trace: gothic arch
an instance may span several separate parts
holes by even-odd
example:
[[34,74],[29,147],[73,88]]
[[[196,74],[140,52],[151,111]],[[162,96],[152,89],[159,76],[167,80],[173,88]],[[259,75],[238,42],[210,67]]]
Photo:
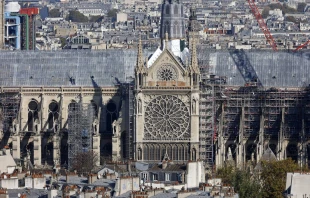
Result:
[[174,8],[174,15],[178,15],[178,5],[175,5]]
[[176,27],[175,35],[179,37],[180,31],[180,27],[178,22],[176,21],[174,24],[175,29]]
[[54,130],[55,132],[55,129],[59,126],[55,126],[58,125],[59,113],[59,103],[57,101],[53,100],[49,103],[48,110],[48,129],[50,130]]
[[155,153],[154,157],[155,155],[154,160],[160,160],[160,149],[159,145],[155,144],[154,147],[154,155]]
[[142,149],[140,146],[138,149],[138,160],[142,160],[142,154],[143,156]]
[[248,145],[247,144],[246,151],[246,160],[251,160],[253,155],[255,161],[257,159],[256,156],[256,144],[252,143]]
[[170,13],[170,5],[166,5],[165,10],[166,8],[166,14],[169,15]]
[[150,158],[149,153],[149,146],[145,144],[144,143],[143,150],[143,160],[149,160],[149,156]]
[[39,115],[38,117],[39,108],[39,104],[37,100],[33,99],[32,98],[28,104],[28,119],[27,121],[28,131],[31,131],[38,132],[39,129],[37,125],[39,121]]
[[172,153],[173,157],[173,160],[178,161],[178,146],[177,145],[173,145],[172,149],[173,151],[173,155]]
[[117,107],[116,103],[112,100],[111,100],[107,103],[106,108],[106,130],[109,134],[109,132],[112,133],[112,124],[117,118]]
[[297,144],[293,143],[291,144],[289,144],[286,149],[287,157],[288,158],[293,158],[291,159],[297,162],[298,158],[298,148]]
[[93,112],[94,118],[98,118],[98,106],[94,100],[91,100],[91,105]]
[[182,145],[181,144],[178,148],[179,157],[179,161],[184,161],[184,146]]

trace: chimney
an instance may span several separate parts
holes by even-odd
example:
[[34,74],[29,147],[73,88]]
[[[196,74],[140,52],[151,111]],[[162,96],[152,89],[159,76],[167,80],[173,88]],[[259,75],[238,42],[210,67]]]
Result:
[[164,161],[162,163],[162,169],[166,169],[167,167],[167,163],[168,162]]
[[97,179],[97,174],[92,174],[91,172],[88,176],[88,184],[90,184],[94,183]]
[[129,173],[130,176],[131,174],[131,161],[129,160],[127,164],[128,168],[127,166],[127,169]]

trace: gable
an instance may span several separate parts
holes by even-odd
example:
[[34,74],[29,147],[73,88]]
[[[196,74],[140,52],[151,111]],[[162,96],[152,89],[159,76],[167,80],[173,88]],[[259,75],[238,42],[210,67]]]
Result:
[[170,51],[165,49],[148,70],[148,80],[151,81],[181,81],[185,81],[184,75],[185,76],[186,71],[182,64]]

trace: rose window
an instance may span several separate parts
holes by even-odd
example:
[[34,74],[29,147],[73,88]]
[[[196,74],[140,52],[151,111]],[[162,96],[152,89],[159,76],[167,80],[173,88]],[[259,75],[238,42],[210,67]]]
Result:
[[157,77],[159,80],[166,81],[175,80],[177,78],[177,74],[174,68],[170,65],[165,65],[161,67],[160,67],[157,72]]
[[189,111],[186,105],[178,98],[174,96],[165,95],[159,96],[153,99],[148,105],[145,112],[145,139],[184,139],[189,138],[189,122],[190,120]]

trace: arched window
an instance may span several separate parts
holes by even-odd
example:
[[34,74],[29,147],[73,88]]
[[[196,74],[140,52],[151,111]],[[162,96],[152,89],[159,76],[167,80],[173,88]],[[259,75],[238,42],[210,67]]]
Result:
[[175,33],[177,37],[178,36],[179,38],[180,31],[179,30],[180,28],[178,22],[175,22],[174,25],[176,29]]
[[173,160],[172,147],[172,145],[167,145],[167,153],[170,160]]
[[185,158],[186,162],[188,160],[190,160],[190,152],[189,145],[186,145],[185,148],[185,152],[184,150],[185,154]]
[[178,161],[178,147],[176,144],[173,148],[173,160]]
[[116,104],[112,101],[111,101],[107,104],[106,109],[106,131],[110,133],[112,133],[112,124],[117,118],[117,108]]
[[93,101],[91,101],[91,104],[94,118],[93,116],[93,120],[94,119],[98,117],[98,108],[97,104]]
[[[148,146],[148,154],[147,152],[148,156],[146,160],[154,160],[155,158],[155,152],[154,145],[150,144]],[[145,152],[144,153],[145,155]]]
[[170,5],[167,5],[166,8],[166,14],[169,15],[170,13]]
[[182,161],[184,160],[184,149],[182,144],[180,147],[179,145],[179,153],[178,151],[179,155],[179,160]]
[[143,149],[144,147],[143,152],[143,160],[149,160],[149,146],[148,145],[144,145]]
[[178,13],[178,5],[175,5],[174,8],[174,14],[177,15]]
[[142,160],[142,149],[140,148],[138,148],[138,160]]
[[154,147],[154,151],[155,155],[154,160],[160,160],[160,149],[158,145],[155,145]]
[[39,130],[37,125],[36,125],[38,122],[39,117],[38,116],[39,106],[37,101],[35,100],[31,100],[28,105],[28,119],[27,123],[28,127],[28,131],[38,132],[37,131]]
[[48,110],[48,129],[50,130],[54,130],[55,133],[56,130],[55,129],[59,126],[56,126],[58,122],[59,114],[59,105],[56,101],[52,101],[49,105]]

